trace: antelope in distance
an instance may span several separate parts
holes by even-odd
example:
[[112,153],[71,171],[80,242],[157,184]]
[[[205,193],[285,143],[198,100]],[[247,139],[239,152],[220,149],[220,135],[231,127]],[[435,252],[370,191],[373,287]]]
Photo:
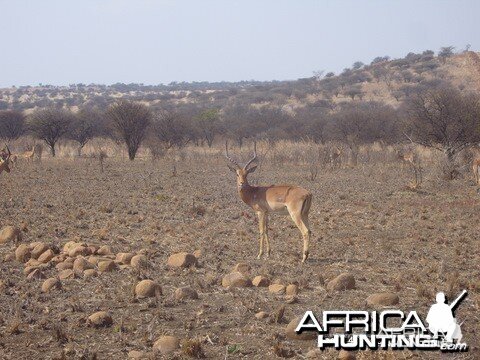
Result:
[[337,168],[341,166],[341,157],[343,154],[343,149],[342,149],[337,146],[336,146],[330,150],[329,156],[330,164],[332,168]]
[[37,146],[35,145],[33,145],[31,150],[29,151],[24,152],[18,155],[16,160],[23,159],[27,160],[27,162],[33,161],[36,153]]
[[244,202],[256,212],[259,220],[260,242],[260,250],[257,258],[261,260],[263,253],[264,243],[266,248],[267,257],[270,257],[270,246],[268,234],[268,213],[274,213],[289,214],[301,233],[303,238],[303,252],[302,263],[304,263],[308,257],[309,253],[309,243],[311,234],[308,217],[312,199],[312,194],[308,191],[299,187],[286,185],[252,186],[248,183],[247,176],[256,170],[257,165],[249,166],[257,159],[256,146],[256,142],[254,145],[254,153],[252,158],[242,167],[233,159],[228,155],[228,146],[226,142],[225,156],[233,166],[226,164],[232,172],[236,173],[237,179],[237,187],[240,198]]
[[473,150],[473,154],[472,169],[474,175],[475,183],[476,185],[480,185],[480,149],[479,149],[475,147],[471,150]]
[[0,174],[4,171],[8,173],[10,173],[9,162],[10,164],[11,153],[7,145],[6,144],[5,150],[6,148],[5,153],[3,150],[0,158]]
[[416,160],[416,155],[414,151],[410,150],[411,151],[404,151],[396,150],[396,154],[397,158],[401,161],[402,165],[406,165],[410,164],[413,166],[414,166],[417,159]]

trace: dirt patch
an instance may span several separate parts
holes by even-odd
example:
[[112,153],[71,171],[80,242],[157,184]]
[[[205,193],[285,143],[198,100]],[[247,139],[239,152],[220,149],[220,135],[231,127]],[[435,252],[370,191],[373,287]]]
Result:
[[[470,359],[480,356],[478,348],[480,256],[478,219],[480,198],[466,179],[446,184],[426,180],[421,191],[404,191],[411,175],[396,165],[375,165],[321,172],[313,183],[307,180],[308,167],[288,164],[274,168],[264,164],[259,172],[266,183],[293,183],[309,189],[314,195],[310,216],[313,233],[310,260],[305,266],[300,263],[302,243],[299,231],[288,217],[272,216],[270,223],[272,258],[257,261],[258,245],[257,222],[253,213],[237,197],[234,179],[223,162],[185,162],[177,164],[177,176],[171,177],[171,164],[164,162],[123,162],[110,159],[103,174],[99,173],[97,163],[88,161],[47,160],[42,164],[27,164],[0,179],[0,226],[14,225],[25,229],[22,243],[41,241],[61,248],[71,239],[99,246],[109,245],[114,253],[143,253],[149,266],[136,268],[128,266],[93,277],[62,280],[62,288],[45,293],[40,290],[44,280],[27,280],[21,262],[2,260],[16,248],[12,243],[0,244],[0,359],[88,358],[107,359],[126,359],[131,350],[144,352],[153,358],[153,344],[162,336],[175,336],[185,346],[168,357],[186,358],[200,354],[208,358],[275,358],[284,354],[300,357],[315,348],[315,341],[292,341],[284,334],[288,322],[307,311],[368,309],[366,299],[373,293],[393,292],[399,296],[398,308],[405,311],[416,310],[424,317],[437,292],[443,289],[451,298],[465,288],[470,294],[457,311],[465,341],[471,347],[468,353],[456,354],[456,359]],[[249,278],[262,274],[273,283],[296,284],[298,293],[295,301],[288,301],[285,295],[272,294],[266,287],[224,288],[221,280],[239,262],[249,264]],[[366,352],[357,353],[357,358],[438,358],[438,352]],[[196,266],[176,269],[166,265],[170,254],[196,251],[199,256]],[[354,274],[355,289],[328,293],[326,283],[343,273]],[[155,296],[139,299],[134,296],[134,286],[144,279],[154,280],[163,290]],[[109,327],[89,327],[88,316],[104,310],[113,318]],[[175,289],[189,287],[197,292],[198,298],[176,300]],[[283,309],[278,321],[254,315],[260,312],[273,314]],[[337,356],[337,350],[320,352],[319,358],[330,359]],[[58,273],[54,266],[43,271],[48,279]]]

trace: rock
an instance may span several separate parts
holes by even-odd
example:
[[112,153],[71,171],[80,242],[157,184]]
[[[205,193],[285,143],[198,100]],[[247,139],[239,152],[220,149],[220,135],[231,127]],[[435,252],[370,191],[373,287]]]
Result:
[[189,299],[198,299],[198,292],[193,289],[189,287],[180,287],[182,288],[177,288],[175,291],[175,298],[176,300]]
[[68,254],[66,258],[66,259],[63,261],[67,263],[71,263],[72,265],[72,267],[75,259],[75,258],[68,257]]
[[246,263],[237,263],[234,267],[232,271],[233,272],[235,272],[236,271],[246,275],[248,275],[251,269],[250,265],[249,265]]
[[85,246],[81,245],[77,245],[69,250],[68,255],[71,257],[76,257],[80,255],[85,256],[89,255],[90,254],[90,250]]
[[28,244],[28,246],[30,249],[31,250],[35,249],[35,245],[36,246],[39,244],[43,244],[43,242],[41,241],[35,241],[32,243]]
[[35,241],[37,242],[32,242],[29,244],[28,245],[31,251],[32,250],[37,246],[37,245],[42,244],[44,243],[40,241]]
[[160,296],[162,294],[162,290],[160,286],[155,282],[151,280],[142,280],[136,285],[135,290],[135,295],[139,298],[152,297],[156,296],[157,292]]
[[298,317],[289,322],[289,323],[286,328],[285,333],[287,337],[288,338],[292,340],[312,340],[317,339],[318,335],[315,331],[304,331],[300,334],[298,334],[294,331],[302,319],[301,317]]
[[252,284],[257,287],[267,287],[270,285],[270,281],[267,277],[260,275],[258,275],[253,279]]
[[399,299],[398,295],[391,293],[377,293],[370,295],[366,300],[367,304],[372,307],[377,306],[391,306],[395,305],[399,303]]
[[61,283],[59,279],[55,278],[48,278],[48,279],[44,281],[41,288],[42,292],[48,292],[53,289],[57,289],[61,288]]
[[132,258],[133,258],[134,254],[130,253],[118,253],[116,257],[116,262],[121,264],[128,265],[129,265]]
[[93,255],[92,255],[87,258],[87,260],[88,262],[93,265],[98,265],[99,262],[104,261],[108,261],[113,260],[106,257],[101,257]]
[[93,245],[88,245],[87,247],[89,254],[95,254],[97,252],[98,248],[97,246]]
[[255,314],[255,318],[260,319],[264,319],[269,317],[269,314],[267,312],[261,311]]
[[56,255],[50,260],[55,263],[60,263],[64,261],[68,258],[68,255],[66,254],[58,254],[60,255]]
[[147,257],[144,255],[136,255],[134,256],[133,256],[130,262],[130,264],[133,268],[140,269],[144,269],[146,268],[148,264]]
[[59,263],[54,267],[59,271],[61,271],[67,269],[73,269],[73,264],[74,263],[65,261],[60,263]]
[[70,250],[74,248],[75,247],[80,246],[81,244],[75,241],[70,241],[66,243],[63,248],[63,252],[68,254]]
[[285,292],[287,296],[291,296],[298,295],[298,286],[294,284],[291,284],[287,286]]
[[356,358],[355,353],[344,350],[342,350],[339,352],[338,359],[341,360],[355,360]]
[[101,255],[109,255],[113,254],[111,247],[107,245],[102,245],[96,252],[96,254]]
[[99,272],[110,272],[116,269],[117,267],[117,266],[113,260],[108,260],[106,261],[101,261],[97,264]]
[[198,260],[202,255],[202,250],[197,249],[197,250],[194,251],[193,254]]
[[113,321],[111,316],[108,312],[104,311],[99,311],[89,316],[87,320],[87,324],[94,327],[98,328],[99,327],[108,327],[112,325]]
[[167,264],[172,267],[187,267],[196,265],[197,261],[196,257],[192,254],[186,253],[187,252],[183,252],[179,253],[173,254],[168,258]]
[[327,285],[327,290],[330,291],[341,291],[346,290],[355,289],[355,280],[352,274],[344,273],[331,280]]
[[31,252],[31,257],[34,259],[38,259],[39,256],[49,249],[47,245],[45,243],[39,242],[33,248]]
[[43,264],[39,261],[35,259],[29,259],[25,264],[26,267],[37,267]]
[[37,268],[38,269],[34,269],[33,271],[28,274],[27,279],[29,280],[33,280],[44,279],[45,277],[45,276],[41,270]]
[[75,278],[75,272],[71,269],[64,269],[66,270],[61,270],[58,274],[59,279],[62,280],[71,279]]
[[163,355],[168,354],[178,349],[180,345],[180,342],[178,338],[173,336],[162,336],[154,343],[153,347],[154,351],[158,352]]
[[298,297],[295,295],[287,295],[285,298],[285,302],[288,304],[294,304],[298,302]]
[[76,258],[73,264],[73,270],[77,275],[81,275],[86,270],[95,268],[94,267],[94,265],[93,265],[87,261],[84,257],[79,256],[79,257]]
[[128,353],[128,359],[137,360],[148,359],[149,357],[145,352],[133,350]]
[[53,251],[54,250],[49,249],[44,252],[38,257],[38,261],[42,263],[48,263],[55,255]]
[[38,268],[35,266],[26,266],[23,271],[24,275],[26,275],[26,276],[32,272],[34,270]]
[[88,269],[86,270],[85,270],[83,274],[84,278],[88,278],[97,276],[98,275],[96,270],[94,269]]
[[269,286],[269,292],[280,295],[285,293],[286,287],[282,284],[273,284]]
[[234,287],[248,287],[252,285],[251,281],[243,274],[239,272],[233,272],[223,277],[222,282],[222,286],[227,288]]
[[25,244],[20,244],[15,251],[15,256],[16,260],[23,263],[27,262],[30,258],[31,251],[27,245]]
[[0,244],[4,244],[10,242],[22,241],[22,236],[21,231],[17,228],[13,226],[5,226],[0,232]]

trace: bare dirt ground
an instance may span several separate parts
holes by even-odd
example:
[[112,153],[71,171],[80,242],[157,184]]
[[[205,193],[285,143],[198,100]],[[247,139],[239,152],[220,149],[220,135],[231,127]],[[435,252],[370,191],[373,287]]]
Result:
[[[454,354],[414,351],[357,351],[358,359],[400,359],[419,358],[480,359],[479,311],[480,265],[479,229],[480,197],[470,179],[441,182],[428,174],[420,192],[404,189],[411,176],[397,164],[376,164],[329,171],[322,169],[314,182],[308,181],[306,167],[284,164],[274,168],[263,163],[250,182],[297,184],[312,191],[314,200],[310,214],[313,233],[310,261],[304,266],[300,262],[302,244],[299,232],[288,217],[273,216],[269,224],[273,255],[269,260],[257,260],[258,244],[257,223],[253,213],[237,196],[234,176],[219,158],[208,162],[177,162],[177,176],[172,176],[171,162],[107,160],[105,172],[100,174],[95,160],[45,159],[42,164],[25,164],[0,178],[0,226],[25,224],[24,243],[42,241],[62,247],[67,241],[76,239],[90,244],[111,245],[115,252],[135,252],[146,249],[150,267],[146,271],[119,270],[87,279],[79,278],[62,281],[62,289],[44,293],[40,291],[42,280],[27,280],[20,262],[3,260],[18,244],[6,244],[0,246],[0,359],[126,359],[129,350],[141,350],[153,359],[152,344],[161,335],[173,335],[183,339],[199,339],[206,359],[275,359],[279,353],[304,359],[308,351],[315,348],[315,341],[291,341],[283,334],[288,321],[308,310],[371,310],[364,301],[370,294],[385,291],[398,293],[400,301],[398,308],[404,311],[416,310],[424,318],[438,291],[444,291],[452,298],[465,288],[470,294],[457,310],[468,352]],[[285,284],[297,283],[299,287],[298,303],[286,304],[284,295],[274,295],[265,288],[224,289],[220,281],[239,261],[251,265],[251,277],[261,274]],[[201,250],[198,266],[187,269],[169,269],[167,257],[174,252]],[[138,280],[154,279],[162,286],[163,294],[157,298],[135,299],[132,290]],[[326,290],[326,282],[344,272],[354,274],[357,289],[331,293]],[[114,320],[111,327],[95,329],[86,324],[87,317],[98,310],[109,310]],[[175,289],[186,284],[197,290],[200,299],[178,301],[171,297]],[[285,314],[280,323],[254,318],[258,311],[273,313],[285,303]],[[317,358],[332,359],[337,357],[338,350],[326,350]],[[181,349],[165,358],[189,358]],[[47,278],[57,274],[53,264],[46,272]]]

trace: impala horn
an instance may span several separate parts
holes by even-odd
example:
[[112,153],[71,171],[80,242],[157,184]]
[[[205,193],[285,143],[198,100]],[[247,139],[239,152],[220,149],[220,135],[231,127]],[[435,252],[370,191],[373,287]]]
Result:
[[252,158],[247,162],[243,169],[247,169],[247,168],[251,163],[257,159],[256,146],[256,140],[254,143],[254,154]]
[[229,156],[228,151],[228,145],[226,140],[225,143],[225,157],[233,164],[239,169],[241,168],[237,162],[232,158]]

